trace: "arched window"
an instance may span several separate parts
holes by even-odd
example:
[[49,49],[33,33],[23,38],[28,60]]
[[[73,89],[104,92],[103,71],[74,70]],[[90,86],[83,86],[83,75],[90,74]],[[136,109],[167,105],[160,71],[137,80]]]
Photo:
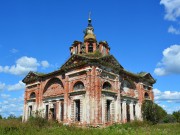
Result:
[[109,82],[105,82],[103,85],[103,89],[107,90],[111,90],[112,88],[110,83]]
[[36,98],[36,96],[35,92],[32,92],[30,95],[30,99],[35,98]]
[[146,92],[144,95],[145,100],[146,99],[149,99],[149,94]]
[[93,52],[93,44],[91,42],[88,46],[88,52]]
[[43,92],[43,96],[45,97],[50,96],[55,94],[59,94],[63,92],[64,88],[63,84],[61,80],[57,78],[53,78],[49,80],[46,85]]
[[121,87],[124,88],[132,88],[132,87],[129,81],[125,80],[122,82],[122,83]]
[[76,82],[73,88],[75,90],[80,90],[85,88],[83,83],[81,82]]

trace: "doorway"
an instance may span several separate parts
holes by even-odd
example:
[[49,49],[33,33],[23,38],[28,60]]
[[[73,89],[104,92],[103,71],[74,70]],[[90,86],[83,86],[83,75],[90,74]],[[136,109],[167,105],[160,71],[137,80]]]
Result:
[[75,121],[80,121],[80,100],[75,100]]
[[46,118],[47,119],[48,119],[48,115],[49,105],[46,105],[46,116],[45,114]]
[[29,117],[33,116],[32,115],[32,106],[33,105],[29,106]]
[[130,107],[128,103],[126,106],[127,118],[127,122],[130,122]]
[[60,113],[61,111],[60,116],[60,121],[63,121],[64,119],[64,102],[62,100],[60,106],[61,106],[60,109],[61,107]]
[[111,119],[111,115],[110,117],[111,113],[111,107],[110,109],[111,105],[111,100],[107,100],[106,103],[107,105],[106,110],[106,114],[107,114],[106,116],[106,120],[108,123]]
[[50,108],[49,113],[49,119],[54,120],[56,120],[56,104],[53,104],[53,108]]

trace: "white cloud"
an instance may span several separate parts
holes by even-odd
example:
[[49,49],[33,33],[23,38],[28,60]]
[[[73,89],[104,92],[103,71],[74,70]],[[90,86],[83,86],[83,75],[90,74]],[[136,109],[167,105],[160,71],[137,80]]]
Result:
[[[160,3],[162,5],[164,5],[165,9],[165,13],[166,11],[164,18],[169,21],[172,21],[178,25],[180,24],[180,0],[161,0]],[[168,31],[169,33],[179,35],[180,33],[180,29],[176,28],[171,25],[168,29]]]
[[3,68],[4,67],[0,66],[0,72],[3,72]]
[[180,30],[175,28],[171,25],[168,29],[168,32],[174,34],[179,35],[180,34]]
[[16,84],[7,86],[7,88],[10,92],[11,91],[21,90],[25,88],[25,84],[21,81],[20,81]]
[[18,51],[18,50],[14,48],[9,51],[12,53],[17,53]]
[[47,68],[49,67],[49,65],[48,61],[41,61],[41,63],[42,67]]
[[11,114],[15,114],[16,116],[20,116],[22,114],[23,110],[23,100],[24,102],[23,95],[22,97],[14,98],[8,97],[2,101],[0,101],[0,107],[1,105],[0,112],[2,116],[3,114],[3,117],[7,117]]
[[171,47],[165,49],[163,52],[163,57],[161,61],[161,62],[158,63],[157,68],[155,68],[154,73],[159,76],[161,76],[169,74],[180,74],[180,45],[174,45],[170,46]]
[[0,96],[5,99],[6,98],[10,97],[10,95],[6,94],[1,94]]
[[3,66],[5,67],[0,66],[0,72],[11,73],[9,74],[20,75],[25,75],[30,71],[37,71],[37,68],[40,66],[44,67],[48,67],[49,65],[50,64],[46,61],[38,62],[36,58],[24,56],[22,57],[17,60],[15,65],[9,66]]
[[0,81],[0,91],[4,90],[5,86],[5,83],[1,83]]
[[165,15],[165,19],[171,21],[177,21],[177,20],[180,16],[180,0],[161,0],[160,3],[162,5],[164,5],[166,13]]
[[153,98],[157,101],[160,100],[164,100],[168,102],[178,102],[176,103],[180,102],[180,92],[178,91],[167,91],[161,92],[160,90],[156,89],[152,90],[154,91],[154,94],[155,98]]

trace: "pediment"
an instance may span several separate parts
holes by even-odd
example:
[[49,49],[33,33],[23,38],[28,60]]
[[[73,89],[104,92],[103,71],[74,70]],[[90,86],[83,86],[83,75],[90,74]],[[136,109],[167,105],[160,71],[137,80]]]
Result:
[[153,84],[157,81],[152,77],[153,76],[149,73],[147,73],[142,76],[142,77],[149,82]]
[[27,74],[29,75],[25,75],[27,76],[21,81],[25,83],[32,81],[34,81],[38,79],[38,75],[35,73],[31,71]]
[[147,73],[144,77],[148,79],[154,80],[154,79],[151,75],[150,73]]
[[109,64],[109,66],[115,66],[117,68],[124,69],[121,65],[115,58],[113,55],[107,55],[109,56],[105,56],[100,58],[101,62],[106,63],[104,64]]
[[77,66],[80,65],[85,64],[86,63],[88,59],[84,57],[77,55],[72,55],[65,63],[61,68],[62,69],[72,68]]

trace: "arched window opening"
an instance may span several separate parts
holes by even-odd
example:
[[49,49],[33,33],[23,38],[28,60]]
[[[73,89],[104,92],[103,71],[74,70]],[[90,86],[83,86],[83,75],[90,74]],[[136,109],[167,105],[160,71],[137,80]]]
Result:
[[129,81],[125,80],[122,82],[122,88],[132,88],[132,86]]
[[144,94],[145,99],[149,99],[149,94],[147,93]]
[[35,92],[32,92],[30,95],[30,99],[35,98],[36,98]]
[[112,88],[110,83],[109,82],[105,82],[103,85],[103,89],[106,90],[111,90],[111,88]]
[[59,88],[61,90],[65,89],[64,88],[64,87],[60,79],[56,78],[51,79],[48,83],[47,83],[45,87],[45,91],[49,90],[47,89],[52,89]]
[[83,83],[81,82],[77,82],[74,86],[74,88],[72,89],[77,90],[81,90],[85,88]]
[[91,42],[88,46],[88,52],[93,52],[93,44]]
[[43,92],[43,96],[45,97],[50,96],[55,94],[53,93],[59,94],[63,92],[64,88],[62,81],[58,78],[53,78],[49,80],[46,85]]

